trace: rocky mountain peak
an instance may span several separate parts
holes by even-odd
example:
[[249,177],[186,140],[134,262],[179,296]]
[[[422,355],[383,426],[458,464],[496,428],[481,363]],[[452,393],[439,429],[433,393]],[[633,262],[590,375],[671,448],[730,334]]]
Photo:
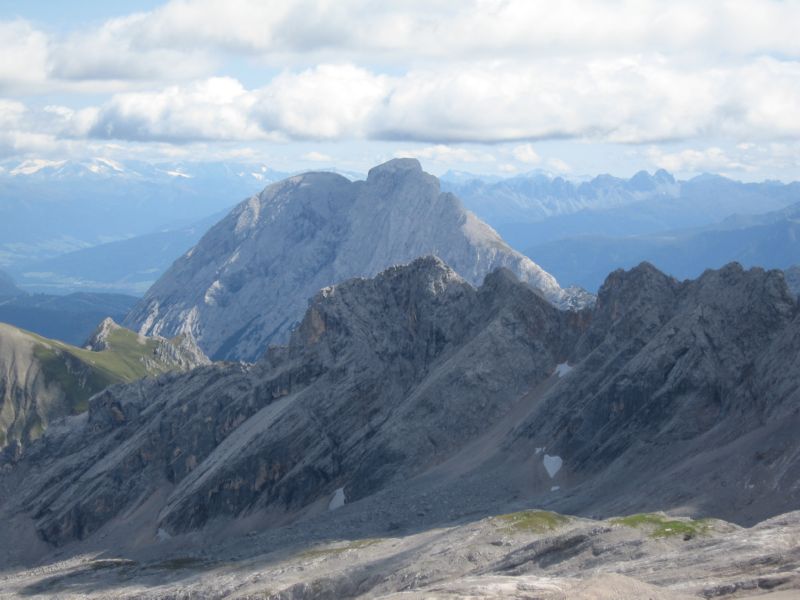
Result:
[[374,183],[383,178],[389,177],[422,176],[423,172],[420,162],[414,158],[396,158],[388,161],[369,170],[367,178],[367,182]]
[[108,349],[109,345],[109,338],[112,332],[123,328],[111,318],[107,317],[100,323],[96,329],[84,344],[85,349],[98,352]]
[[586,298],[562,291],[555,279],[528,258],[510,248],[493,229],[465,210],[454,195],[440,192],[438,179],[424,172],[416,159],[395,159],[372,169],[366,181],[352,182],[334,173],[308,173],[273,184],[257,196],[246,200],[206,234],[199,244],[173,265],[126,318],[125,325],[144,334],[168,336],[189,332],[209,356],[253,361],[262,355],[269,344],[286,342],[306,310],[306,299],[325,287],[353,278],[373,276],[393,265],[410,263],[420,256],[438,255],[471,285],[479,286],[486,274],[499,267],[507,267],[522,280],[539,289],[549,301],[563,308],[586,304]]

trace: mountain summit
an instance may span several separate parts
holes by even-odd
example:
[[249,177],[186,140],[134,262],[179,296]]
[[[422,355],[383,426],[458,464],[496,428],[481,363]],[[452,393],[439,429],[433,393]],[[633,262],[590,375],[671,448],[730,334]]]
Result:
[[438,179],[423,171],[417,159],[395,159],[371,169],[366,180],[352,182],[337,174],[325,172],[307,173],[280,181],[238,205],[229,215],[211,229],[196,246],[180,259],[158,280],[128,316],[124,324],[144,334],[172,335],[191,333],[206,353],[215,358],[254,360],[272,343],[285,342],[305,311],[308,299],[319,289],[352,277],[370,277],[393,265],[407,263],[422,255],[437,254],[470,284],[479,285],[487,273],[503,266],[537,289],[556,306],[565,307],[586,303],[587,296],[562,290],[554,278],[529,259],[508,246],[493,229],[468,212],[454,195],[441,192]]

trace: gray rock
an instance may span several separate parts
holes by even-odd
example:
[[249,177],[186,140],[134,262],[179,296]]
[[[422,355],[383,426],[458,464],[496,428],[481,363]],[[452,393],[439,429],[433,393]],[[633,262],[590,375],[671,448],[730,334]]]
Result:
[[262,355],[268,344],[286,342],[293,327],[303,316],[307,299],[321,288],[355,276],[372,276],[390,266],[407,263],[424,254],[437,254],[472,285],[479,285],[487,273],[506,266],[560,307],[581,306],[593,299],[581,291],[564,292],[553,278],[525,256],[511,249],[491,228],[463,208],[458,198],[440,191],[438,179],[424,172],[414,159],[396,159],[372,169],[365,181],[350,181],[335,173],[309,173],[279,182],[242,203],[214,227],[153,286],[125,320],[125,325],[143,333],[170,336],[190,332],[210,357],[253,360]]
[[792,293],[796,297],[800,296],[800,266],[796,265],[785,270],[784,273],[787,285]]
[[[664,510],[695,516],[719,516],[745,525],[798,507],[799,400],[800,310],[781,273],[731,265],[690,282],[677,282],[648,265],[610,274],[592,310],[559,311],[506,268],[494,271],[477,290],[437,258],[423,258],[368,279],[355,279],[318,291],[287,346],[271,348],[257,364],[217,364],[106,390],[90,399],[88,414],[49,428],[16,465],[6,465],[0,478],[0,535],[30,531],[51,545],[87,550],[109,544],[152,553],[152,539],[196,550],[213,540],[218,557],[236,558],[243,533],[261,529],[272,548],[317,540],[396,535],[535,505],[573,514],[610,516],[633,511]],[[331,512],[328,507],[340,490],[346,502]],[[578,551],[592,553],[586,538],[581,538]],[[229,551],[220,546],[219,535],[229,536]]]

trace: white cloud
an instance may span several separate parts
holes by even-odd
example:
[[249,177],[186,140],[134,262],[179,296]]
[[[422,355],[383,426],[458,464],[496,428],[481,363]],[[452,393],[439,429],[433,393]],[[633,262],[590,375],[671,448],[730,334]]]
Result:
[[415,158],[429,160],[437,162],[449,164],[464,163],[480,163],[493,162],[496,158],[490,153],[471,150],[464,148],[439,144],[416,149],[411,149],[399,150],[395,153],[395,157],[402,158]]
[[529,165],[535,165],[541,163],[541,158],[531,144],[522,144],[524,145],[519,145],[513,148],[512,153],[515,159],[520,162]]
[[306,153],[302,157],[303,159],[314,162],[333,162],[334,159],[330,156],[326,154],[316,151],[311,151]]
[[47,78],[48,40],[44,34],[34,29],[24,21],[17,20],[8,22],[0,22],[0,54],[3,58],[0,62],[0,92],[12,90],[30,90],[42,85]]
[[677,173],[724,172],[746,171],[749,167],[735,158],[731,157],[721,148],[714,146],[702,150],[692,149],[686,149],[672,153],[664,153],[656,148],[650,148],[647,152],[652,163],[661,168]]
[[236,79],[221,77],[199,81],[187,86],[170,86],[159,92],[134,92],[115,95],[110,101],[97,112],[96,118],[89,131],[89,135],[100,138],[151,141],[186,142],[200,140],[250,140],[269,139],[269,135],[261,128],[252,113],[256,98],[254,94],[245,90]]
[[571,166],[563,160],[556,158],[550,158],[547,162],[548,166],[558,172],[563,173],[567,173],[572,171]]
[[489,58],[570,56],[655,51],[684,54],[698,51],[702,56],[729,55],[746,56],[762,52],[800,57],[800,45],[795,30],[800,18],[800,6],[793,2],[765,2],[761,0],[739,0],[735,3],[722,0],[693,1],[565,0],[557,3],[533,0],[414,1],[378,4],[364,0],[298,0],[267,4],[258,0],[174,0],[150,12],[110,22],[118,42],[146,51],[170,49],[196,51],[211,48],[224,52],[258,55],[275,64],[286,64],[287,58],[325,52],[329,60],[352,59],[354,54],[367,54],[404,63],[460,56],[468,60]]
[[369,125],[373,115],[390,92],[390,78],[349,64],[339,65],[323,65],[296,73],[286,71],[277,76],[264,88],[258,90],[253,111],[264,130],[283,134],[294,139],[356,139],[369,137]]

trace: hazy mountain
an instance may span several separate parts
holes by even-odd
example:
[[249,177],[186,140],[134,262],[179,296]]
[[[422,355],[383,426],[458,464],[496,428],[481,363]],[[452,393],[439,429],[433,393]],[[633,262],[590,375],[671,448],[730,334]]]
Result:
[[63,254],[44,260],[29,262],[22,261],[13,268],[17,281],[29,291],[44,292],[82,291],[95,293],[102,292],[114,292],[141,296],[170,266],[175,260],[196,244],[209,228],[224,216],[224,211],[186,226],[138,236],[124,240],[106,243]]
[[138,331],[171,336],[183,332],[192,334],[206,353],[215,358],[255,359],[272,343],[284,341],[305,310],[307,298],[323,287],[354,276],[371,276],[390,265],[406,263],[424,254],[438,254],[471,283],[478,284],[487,273],[500,266],[508,267],[552,301],[562,306],[591,300],[577,291],[564,292],[555,279],[526,257],[510,248],[492,229],[463,208],[456,196],[440,192],[438,179],[422,171],[419,163],[412,159],[396,159],[372,169],[365,181],[352,182],[334,173],[310,173],[283,180],[242,203],[212,229],[165,273],[124,321],[126,325]]
[[0,322],[0,389],[3,393],[0,408],[0,449],[11,444],[10,454],[15,457],[24,446],[41,435],[50,422],[61,417],[85,412],[89,398],[111,384],[126,382],[172,370],[184,370],[209,362],[189,339],[177,338],[169,341],[162,338],[146,338],[120,327],[110,319],[105,319],[83,349],[46,338]]
[[133,296],[118,294],[78,293],[63,295],[39,294],[29,294],[22,292],[9,297],[0,297],[0,322],[8,323],[48,338],[53,338],[69,344],[80,345],[86,340],[101,320],[108,317],[120,322],[136,303],[138,299]]
[[731,261],[737,261],[744,265],[784,269],[800,261],[800,202],[785,209],[761,215],[731,217],[715,225],[699,229],[671,231],[655,234],[621,237],[597,236],[577,236],[531,246],[524,251],[561,282],[581,286],[589,290],[596,290],[610,271],[619,268],[628,268],[643,261],[649,261],[665,272],[682,279],[696,277],[708,268],[717,268]]
[[99,158],[87,161],[55,161],[31,160],[20,163],[6,161],[0,165],[0,251],[0,265],[12,265],[50,257],[73,250],[186,224],[228,208],[233,202],[250,195],[265,185],[284,176],[263,165],[215,163],[177,163],[151,164],[133,161],[120,162]]
[[706,226],[720,221],[733,214],[747,215],[775,211],[800,201],[800,183],[783,184],[779,182],[743,183],[714,175],[702,175],[687,181],[677,181],[666,171],[661,170],[652,175],[642,171],[627,180],[603,174],[587,181],[573,181],[536,172],[498,181],[462,178],[443,182],[443,187],[462,198],[466,207],[485,220],[516,248],[527,248],[536,244],[580,235],[627,236]]
[[[90,400],[88,415],[49,429],[17,465],[6,465],[0,488],[16,490],[0,499],[5,535],[36,530],[41,539],[55,545],[90,539],[98,530],[113,547],[147,550],[155,540],[202,529],[207,533],[182,538],[180,549],[212,539],[222,522],[226,531],[245,531],[255,523],[269,530],[301,519],[307,536],[378,535],[530,506],[571,513],[609,516],[633,511],[671,509],[748,524],[798,507],[798,398],[800,310],[779,271],[745,270],[734,264],[682,284],[647,265],[610,274],[593,309],[559,311],[505,269],[492,273],[477,290],[436,258],[424,258],[403,267],[393,267],[373,279],[355,279],[319,292],[287,347],[274,348],[256,365],[218,364],[161,379],[110,388]],[[326,514],[341,504],[355,506],[336,527]],[[133,510],[147,497],[147,510]]]
[[17,287],[12,277],[3,271],[0,271],[0,303],[4,299],[24,294],[24,292]]

